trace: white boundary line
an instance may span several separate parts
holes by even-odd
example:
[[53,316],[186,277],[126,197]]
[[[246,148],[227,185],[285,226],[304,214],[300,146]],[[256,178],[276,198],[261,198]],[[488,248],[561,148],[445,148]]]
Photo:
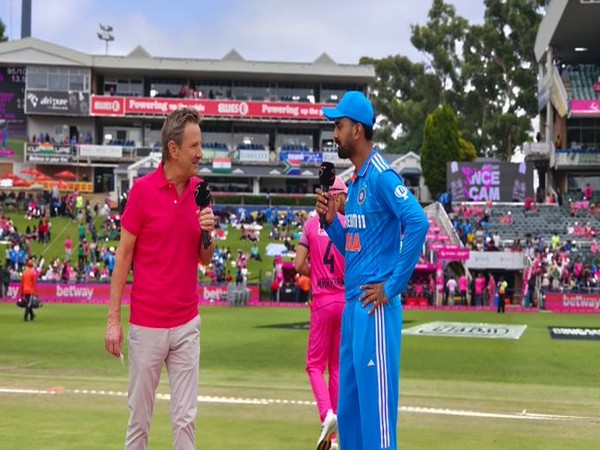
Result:
[[[398,409],[403,413],[439,415],[465,417],[524,420],[543,421],[599,421],[598,417],[528,413],[526,409],[519,413],[494,413],[475,411],[406,406],[402,406]],[[312,401],[260,398],[247,398],[208,396],[198,396],[199,403],[249,405],[290,405],[313,406],[317,403]],[[5,388],[0,387],[0,394],[41,395],[55,395],[63,393],[69,394],[117,397],[127,397],[127,392],[119,391],[76,389],[72,390],[59,388],[45,390],[33,389]],[[170,395],[157,393],[155,397],[159,400],[170,400]]]

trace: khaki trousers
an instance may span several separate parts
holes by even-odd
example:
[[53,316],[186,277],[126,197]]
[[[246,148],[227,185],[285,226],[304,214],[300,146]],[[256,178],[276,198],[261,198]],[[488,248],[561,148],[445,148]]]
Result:
[[128,402],[130,413],[125,445],[125,450],[146,450],[148,445],[148,437],[153,411],[156,391],[160,380],[163,364],[166,364],[170,386],[170,411],[173,435],[173,450],[195,450],[195,422],[197,411],[200,347],[200,316],[186,324],[172,329],[148,328],[131,324],[129,331],[129,379]]

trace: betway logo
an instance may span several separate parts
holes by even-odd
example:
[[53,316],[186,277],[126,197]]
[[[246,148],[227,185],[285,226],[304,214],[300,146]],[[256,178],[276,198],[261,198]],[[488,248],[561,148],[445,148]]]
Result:
[[593,309],[600,310],[600,297],[583,297],[579,295],[563,295],[563,307],[578,307],[589,308]]
[[20,288],[16,286],[9,286],[7,293],[7,297],[15,300],[19,297],[18,296]]
[[56,285],[56,297],[61,298],[84,298],[89,301],[92,297],[94,292],[94,288],[81,287],[73,286],[64,286]]
[[214,301],[220,301],[225,299],[227,294],[227,288],[224,289],[216,287],[204,287],[203,290],[202,296],[205,300]]

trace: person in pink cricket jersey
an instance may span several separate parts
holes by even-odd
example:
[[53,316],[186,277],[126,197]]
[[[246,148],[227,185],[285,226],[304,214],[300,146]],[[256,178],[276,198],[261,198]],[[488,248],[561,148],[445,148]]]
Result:
[[[321,422],[323,426],[319,444],[327,437],[335,433],[337,426],[336,416],[338,399],[341,322],[345,301],[344,276],[345,265],[343,256],[339,253],[324,230],[320,226],[317,214],[306,222],[296,252],[294,263],[296,271],[303,275],[310,277],[312,290],[311,315],[306,364],[307,373],[316,400]],[[348,188],[340,177],[336,177],[334,183],[329,191],[333,196],[341,223],[345,223],[343,215]],[[328,384],[325,380],[324,372],[328,370]]]

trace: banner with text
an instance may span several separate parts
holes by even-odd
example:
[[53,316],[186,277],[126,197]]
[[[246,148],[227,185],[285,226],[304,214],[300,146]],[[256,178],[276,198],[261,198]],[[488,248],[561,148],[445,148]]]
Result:
[[242,162],[269,162],[270,158],[270,153],[268,149],[261,150],[239,149],[241,150],[236,150],[235,154],[237,155],[236,159]]
[[[74,303],[107,304],[110,300],[110,284],[64,284],[38,283],[37,288],[38,296],[42,303]],[[227,285],[207,285],[198,287],[199,302],[204,303],[212,303],[216,301],[223,302],[227,300]],[[4,298],[0,299],[3,302],[16,302],[19,294],[20,284],[16,283],[11,283],[9,287],[7,294]],[[259,287],[256,285],[248,285],[251,294],[250,301],[254,303],[259,301]],[[131,284],[126,284],[123,294],[123,304],[130,304]]]
[[565,151],[556,151],[555,156],[555,164],[557,168],[592,166],[600,166],[600,150],[589,151],[587,150],[569,150]]
[[471,270],[524,270],[526,261],[524,254],[520,252],[513,252],[475,251],[471,251],[469,259],[466,262],[466,266]]
[[568,340],[591,340],[600,341],[600,328],[588,327],[576,327],[554,326],[548,327],[551,339]]
[[54,91],[32,90],[27,90],[25,96],[25,112],[28,114],[55,114],[79,116],[89,116],[89,93],[70,91]]
[[438,250],[438,260],[462,261],[467,261],[470,257],[470,250],[466,248],[443,248]]
[[600,100],[571,100],[571,104],[570,113],[571,117],[600,117]]
[[402,335],[432,336],[439,337],[456,337],[479,338],[504,339],[509,339],[518,340],[527,328],[527,325],[514,325],[496,324],[474,323],[448,322],[430,322],[402,330]]
[[84,144],[79,146],[80,156],[83,157],[90,157],[119,158],[123,158],[123,150],[122,146],[108,145],[98,145]]
[[556,312],[585,313],[600,313],[600,294],[565,293],[557,292],[548,292],[545,296],[545,309]]
[[456,202],[467,201],[485,201],[508,202],[517,201],[522,202],[528,197],[533,197],[533,167],[524,162],[517,164],[505,162],[484,163],[472,162],[454,162],[447,164],[447,186],[452,195],[452,200]]
[[206,117],[260,118],[271,119],[325,120],[320,108],[332,105],[289,102],[268,102],[252,101],[216,100],[179,99],[167,98],[127,97],[91,96],[90,114],[97,116],[153,115],[164,116],[179,108],[186,107],[193,108]]
[[304,151],[280,151],[280,161],[285,162],[297,161],[301,164],[320,164],[323,160],[323,154],[319,153]]

